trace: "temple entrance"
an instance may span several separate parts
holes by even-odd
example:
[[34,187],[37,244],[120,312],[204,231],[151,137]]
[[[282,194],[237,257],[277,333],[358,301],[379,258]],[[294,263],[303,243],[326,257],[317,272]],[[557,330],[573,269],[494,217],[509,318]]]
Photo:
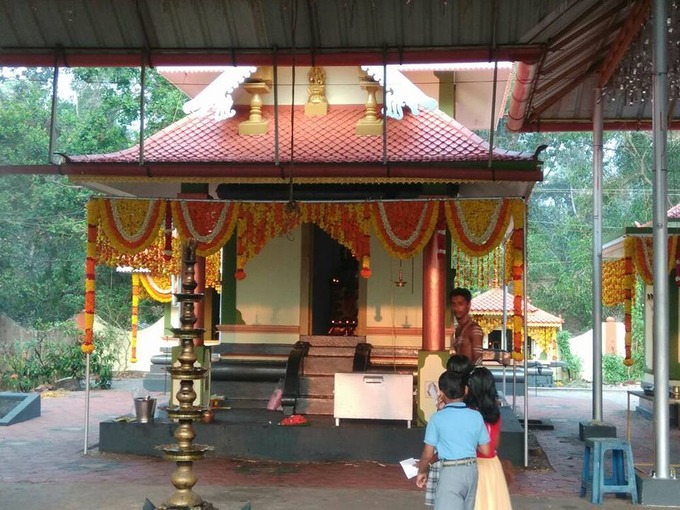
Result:
[[311,298],[312,308],[312,335],[326,335],[353,336],[358,322],[358,297],[359,287],[358,283],[359,269],[358,261],[352,256],[349,250],[339,244],[321,229],[314,225],[312,240],[312,294]]

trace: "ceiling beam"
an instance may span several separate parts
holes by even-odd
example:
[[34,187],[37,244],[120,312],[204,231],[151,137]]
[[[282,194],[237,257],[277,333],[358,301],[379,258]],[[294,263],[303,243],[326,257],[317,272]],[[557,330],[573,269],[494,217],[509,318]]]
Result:
[[[162,49],[123,49],[106,51],[94,48],[5,48],[0,51],[0,66],[13,67],[128,67],[139,67],[142,57],[147,57],[150,66],[219,66],[272,65],[275,51],[258,49]],[[313,60],[316,65],[329,66],[438,63],[488,62],[491,57],[487,46],[468,46],[464,47],[361,48],[296,48],[294,54],[296,65],[310,66]],[[496,46],[494,57],[499,61],[534,63],[544,51],[542,45]],[[279,65],[291,65],[293,61],[293,48],[277,48],[276,58]]]

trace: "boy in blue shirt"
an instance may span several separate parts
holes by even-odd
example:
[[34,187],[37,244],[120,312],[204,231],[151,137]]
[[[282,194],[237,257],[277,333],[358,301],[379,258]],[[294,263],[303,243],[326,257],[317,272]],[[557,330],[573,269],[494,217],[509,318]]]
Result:
[[445,404],[441,410],[433,414],[427,425],[424,439],[425,445],[420,459],[416,485],[421,488],[425,487],[430,463],[436,455],[443,461],[435,496],[434,510],[474,510],[475,497],[477,486],[477,471],[476,456],[478,451],[484,455],[489,455],[490,439],[480,412],[468,408],[463,401],[467,390],[464,378],[461,374],[448,371],[441,375],[438,382],[442,400]]

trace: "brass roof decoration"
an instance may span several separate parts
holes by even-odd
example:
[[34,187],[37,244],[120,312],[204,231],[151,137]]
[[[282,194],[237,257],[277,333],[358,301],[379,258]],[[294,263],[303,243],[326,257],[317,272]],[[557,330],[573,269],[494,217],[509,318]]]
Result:
[[355,134],[358,136],[381,136],[383,133],[383,120],[378,115],[378,106],[376,98],[376,94],[380,86],[379,82],[366,78],[361,80],[361,88],[367,91],[367,99],[365,105],[364,116],[356,123]]
[[240,123],[238,127],[239,135],[261,135],[267,133],[269,121],[262,116],[262,108],[263,102],[260,94],[266,94],[270,92],[272,87],[271,68],[258,68],[258,71],[251,76],[242,86],[251,96],[249,119]]
[[304,107],[305,116],[322,116],[327,114],[328,110],[328,103],[325,94],[326,84],[326,74],[323,68],[319,66],[312,66],[308,73],[308,77],[309,85],[307,89],[309,96],[307,102]]

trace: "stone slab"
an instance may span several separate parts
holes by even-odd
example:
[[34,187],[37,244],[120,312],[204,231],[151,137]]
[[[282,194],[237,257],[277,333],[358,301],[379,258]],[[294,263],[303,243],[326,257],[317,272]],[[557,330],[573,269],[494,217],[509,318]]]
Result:
[[579,422],[579,439],[583,441],[590,438],[605,437],[610,437],[614,438],[617,437],[617,432],[616,427],[610,424],[602,423],[594,423],[591,421]]

